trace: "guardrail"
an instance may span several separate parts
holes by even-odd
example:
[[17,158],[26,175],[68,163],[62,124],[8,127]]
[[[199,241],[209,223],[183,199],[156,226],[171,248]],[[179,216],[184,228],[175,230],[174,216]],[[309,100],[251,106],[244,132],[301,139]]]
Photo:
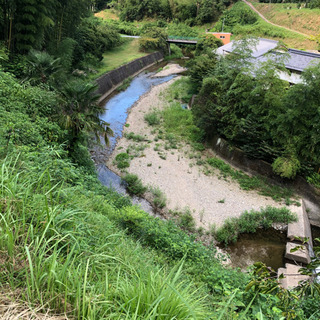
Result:
[[194,41],[201,40],[197,37],[186,37],[172,36],[168,36],[168,40],[186,40]]

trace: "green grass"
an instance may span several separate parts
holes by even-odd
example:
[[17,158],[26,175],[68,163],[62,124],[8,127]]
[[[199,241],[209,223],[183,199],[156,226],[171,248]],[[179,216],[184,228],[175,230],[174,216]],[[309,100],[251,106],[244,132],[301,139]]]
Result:
[[276,24],[287,27],[300,32],[311,35],[315,35],[320,33],[320,26],[319,21],[320,9],[297,8],[298,3],[261,3],[254,1],[250,2],[270,21]]
[[233,28],[233,33],[237,36],[241,36],[250,35],[258,37],[270,38],[276,40],[283,42],[289,47],[300,49],[316,49],[316,43],[311,41],[306,37],[297,33],[289,31],[280,27],[273,26],[265,21],[259,17],[258,22],[252,25],[245,25],[241,26],[239,25]]
[[232,242],[236,242],[239,234],[244,233],[252,233],[256,232],[258,228],[264,228],[266,229],[271,227],[273,223],[285,223],[287,224],[294,221],[298,221],[296,215],[291,213],[287,208],[276,208],[268,206],[264,209],[257,211],[252,210],[251,212],[246,211],[241,214],[239,218],[228,218],[221,227],[214,231],[214,236],[216,240],[227,245]]
[[139,51],[139,39],[134,39],[124,38],[124,43],[121,45],[103,54],[103,59],[99,68],[96,73],[91,77],[97,78],[102,75],[125,64],[130,62],[138,58],[139,58],[144,56],[148,54]]
[[166,92],[166,98],[168,102],[179,101],[183,103],[188,103],[194,93],[195,93],[193,89],[192,84],[190,81],[189,77],[183,77],[173,83]]
[[143,185],[142,181],[141,180],[137,175],[128,173],[123,177],[123,179],[127,184],[127,186],[126,186],[128,190],[131,194],[140,196],[144,194],[147,190],[147,187]]
[[[79,186],[72,187],[53,180],[47,168],[40,172],[29,167],[31,163],[22,163],[17,159],[1,162],[0,194],[1,198],[0,232],[0,257],[4,262],[1,266],[0,283],[21,292],[20,299],[26,301],[35,306],[43,306],[52,310],[56,313],[65,313],[72,319],[170,319],[178,316],[182,319],[205,319],[208,313],[212,312],[206,295],[202,289],[198,288],[185,276],[182,263],[175,264],[173,268],[168,269],[165,259],[151,251],[129,237],[125,233],[115,222],[119,218],[123,209],[119,211],[106,188],[104,195],[89,191]],[[131,213],[136,212],[136,208],[131,207]]]
[[130,85],[132,81],[132,77],[129,77],[123,81],[121,85],[117,88],[117,91],[120,92],[126,90]]
[[[230,177],[232,180],[238,181],[240,187],[244,190],[257,190],[259,194],[270,197],[277,201],[283,200],[283,199],[287,200],[291,198],[293,194],[292,190],[285,188],[280,187],[267,182],[265,178],[258,176],[250,176],[239,170],[233,169],[230,165],[226,163],[222,160],[218,158],[207,158],[207,163],[211,166],[219,170],[222,177],[226,178]],[[290,204],[293,202],[289,200]]]

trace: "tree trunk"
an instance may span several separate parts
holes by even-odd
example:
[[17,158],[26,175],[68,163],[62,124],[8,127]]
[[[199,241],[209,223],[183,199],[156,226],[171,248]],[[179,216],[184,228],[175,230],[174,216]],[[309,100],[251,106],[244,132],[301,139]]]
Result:
[[12,16],[10,17],[9,28],[8,43],[8,50],[10,53],[11,48],[12,34],[12,30],[13,18]]
[[64,6],[62,12],[61,16],[59,30],[57,42],[57,47],[59,43],[60,43],[62,35],[62,31],[63,19],[65,7]]

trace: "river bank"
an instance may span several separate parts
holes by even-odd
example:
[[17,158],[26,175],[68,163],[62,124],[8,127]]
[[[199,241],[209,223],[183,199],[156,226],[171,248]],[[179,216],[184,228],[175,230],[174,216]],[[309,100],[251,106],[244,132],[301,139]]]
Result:
[[[135,142],[124,137],[130,133],[143,136],[146,142],[142,155],[133,158],[127,171],[138,176],[142,180],[143,184],[159,188],[167,197],[166,206],[167,211],[183,210],[183,208],[188,207],[198,227],[202,227],[208,230],[213,225],[220,226],[229,217],[238,217],[244,210],[258,210],[262,207],[268,206],[281,207],[279,203],[254,191],[243,191],[236,182],[223,180],[219,175],[206,175],[199,166],[193,166],[189,156],[192,151],[188,145],[184,145],[173,151],[165,152],[165,156],[159,154],[159,146],[153,128],[149,126],[144,119],[145,115],[154,109],[162,110],[168,106],[168,102],[164,98],[165,92],[172,83],[178,80],[178,77],[167,82],[157,85],[141,97],[137,103],[130,109],[122,137],[118,141],[116,147],[107,161],[108,168],[121,176],[121,172],[115,164],[115,156],[129,149],[135,148]],[[166,75],[175,74],[180,67],[174,64],[169,64],[162,72]],[[212,151],[206,149],[205,153],[210,156],[214,156]],[[146,194],[147,199],[153,197]],[[159,72],[156,76],[163,76]]]

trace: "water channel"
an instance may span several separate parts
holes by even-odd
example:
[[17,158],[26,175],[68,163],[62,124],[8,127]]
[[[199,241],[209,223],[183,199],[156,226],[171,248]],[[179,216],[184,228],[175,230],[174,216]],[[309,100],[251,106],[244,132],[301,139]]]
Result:
[[[168,81],[174,78],[177,75],[172,75],[165,77],[152,77],[155,73],[151,67],[149,72],[143,72],[134,78],[127,89],[115,95],[111,96],[111,98],[104,102],[105,112],[101,117],[101,119],[109,123],[114,133],[114,137],[110,137],[110,145],[106,147],[103,153],[104,160],[108,158],[113,151],[116,145],[118,139],[122,137],[123,129],[127,119],[129,109],[138,101],[141,96],[150,91],[151,87]],[[111,187],[121,194],[128,195],[124,184],[119,176],[107,168],[104,161],[98,161],[97,168],[98,177],[102,184],[106,186]],[[150,214],[157,216],[157,215],[150,203],[142,198],[134,196],[132,199],[133,204],[138,204],[142,209]]]
[[[114,137],[111,137],[109,147],[105,147],[102,153],[102,157],[103,161],[96,161],[98,177],[103,185],[114,188],[118,192],[124,195],[128,195],[125,186],[119,176],[107,168],[105,164],[106,160],[110,155],[116,146],[117,140],[122,137],[122,132],[130,109],[139,99],[139,98],[150,90],[152,86],[166,82],[175,77],[175,75],[160,78],[156,77],[152,77],[155,73],[152,69],[147,72],[143,72],[134,78],[128,88],[122,92],[116,94],[104,102],[106,112],[100,117],[109,124],[114,133]],[[241,235],[237,243],[229,246],[226,251],[230,254],[231,259],[234,265],[243,269],[257,261],[265,262],[269,266],[276,269],[284,265],[285,235],[277,231],[271,229],[266,231],[262,230],[256,233],[247,235]],[[145,211],[155,216],[158,216],[149,202],[142,198],[138,197],[131,197],[133,204],[137,204]]]

